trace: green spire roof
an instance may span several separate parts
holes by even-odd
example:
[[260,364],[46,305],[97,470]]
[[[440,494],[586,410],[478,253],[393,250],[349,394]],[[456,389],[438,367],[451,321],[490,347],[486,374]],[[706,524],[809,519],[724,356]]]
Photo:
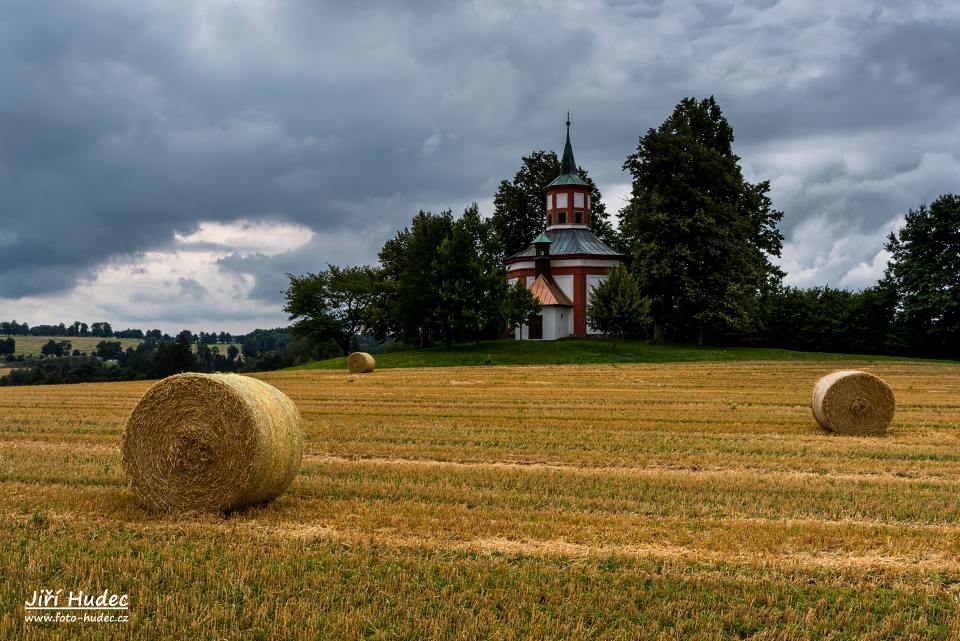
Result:
[[568,111],[566,123],[566,140],[563,154],[561,162],[561,172],[559,176],[551,182],[548,186],[568,185],[586,185],[577,172],[577,166],[574,157],[569,133],[570,125],[569,113]]
[[542,231],[539,236],[533,240],[533,244],[544,243],[552,243],[553,241]]

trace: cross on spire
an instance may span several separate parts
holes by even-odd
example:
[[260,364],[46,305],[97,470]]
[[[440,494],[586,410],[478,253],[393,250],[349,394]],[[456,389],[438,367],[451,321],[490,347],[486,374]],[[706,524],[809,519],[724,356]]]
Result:
[[561,175],[577,174],[577,167],[573,155],[572,146],[570,142],[570,114],[568,109],[567,113],[566,126],[567,130],[566,135],[566,140],[563,154],[561,162]]
[[583,179],[579,178],[578,167],[574,158],[572,146],[570,140],[570,129],[571,121],[569,109],[566,113],[566,138],[561,160],[560,175],[551,182],[548,187],[564,185],[586,185]]

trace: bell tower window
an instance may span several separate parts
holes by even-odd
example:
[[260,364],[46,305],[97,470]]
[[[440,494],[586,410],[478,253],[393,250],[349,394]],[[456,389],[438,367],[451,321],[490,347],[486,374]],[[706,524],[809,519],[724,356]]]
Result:
[[574,215],[575,217],[575,223],[578,224],[582,224],[583,222],[583,212],[581,211],[576,211]]
[[558,213],[558,223],[560,224],[564,224],[568,221],[566,220],[567,216],[565,211],[562,211]]

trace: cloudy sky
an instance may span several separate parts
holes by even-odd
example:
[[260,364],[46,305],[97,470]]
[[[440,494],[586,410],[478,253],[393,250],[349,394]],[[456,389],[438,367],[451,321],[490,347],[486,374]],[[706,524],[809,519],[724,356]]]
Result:
[[618,210],[630,186],[621,165],[645,129],[658,125],[682,97],[715,95],[736,133],[735,147],[748,179],[770,179],[786,240],[781,264],[791,285],[869,286],[887,262],[881,243],[908,208],[960,189],[960,11],[956,2],[588,0],[567,4],[510,0],[392,2],[167,1],[7,0],[0,23],[0,318],[36,323],[108,320],[116,326],[241,330],[286,324],[280,309],[286,274],[375,261],[378,247],[419,209],[460,209],[476,200],[489,215],[498,180],[513,176],[523,153],[562,146],[564,113],[571,109],[576,160],[598,181],[610,210]]

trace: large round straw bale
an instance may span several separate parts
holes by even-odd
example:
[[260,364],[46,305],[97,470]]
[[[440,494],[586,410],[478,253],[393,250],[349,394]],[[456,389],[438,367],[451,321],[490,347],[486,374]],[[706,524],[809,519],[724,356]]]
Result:
[[375,359],[371,354],[363,352],[352,352],[348,358],[348,368],[351,373],[369,373],[374,371],[375,365]]
[[277,389],[257,379],[234,374],[207,374],[187,373],[164,378],[149,389],[128,418],[122,441],[123,465],[135,495],[149,510],[224,511],[265,502],[281,494],[290,484],[298,471],[304,449],[300,413],[291,400]]
[[815,418],[824,428],[840,434],[857,435],[871,435],[884,433],[891,423],[895,409],[895,397],[889,385],[875,375],[855,370],[839,370],[823,377],[816,383],[813,392],[812,407]]

